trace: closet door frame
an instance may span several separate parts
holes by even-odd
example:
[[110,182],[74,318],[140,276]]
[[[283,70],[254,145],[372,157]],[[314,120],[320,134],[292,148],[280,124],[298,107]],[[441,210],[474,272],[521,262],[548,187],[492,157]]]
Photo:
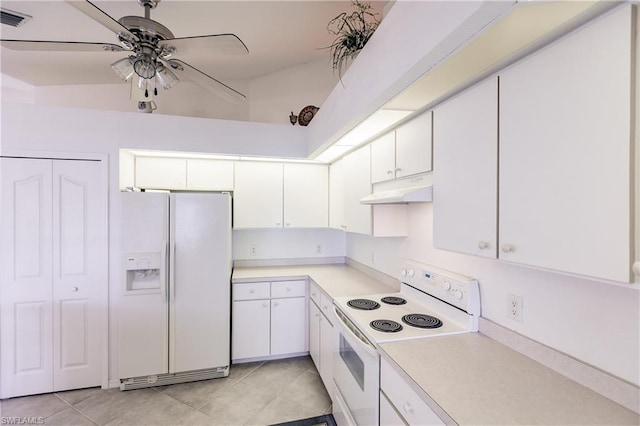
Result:
[[102,228],[102,241],[104,241],[104,245],[103,249],[106,254],[106,260],[103,265],[103,273],[106,278],[106,284],[100,293],[99,297],[101,301],[98,314],[100,318],[101,342],[101,380],[103,389],[109,388],[109,291],[110,277],[109,234],[109,200],[110,196],[109,173],[109,154],[95,153],[40,151],[0,150],[0,157],[15,158],[47,159],[54,160],[74,160],[99,161],[101,166],[101,184],[104,186],[106,195],[102,208],[104,211],[104,222]]

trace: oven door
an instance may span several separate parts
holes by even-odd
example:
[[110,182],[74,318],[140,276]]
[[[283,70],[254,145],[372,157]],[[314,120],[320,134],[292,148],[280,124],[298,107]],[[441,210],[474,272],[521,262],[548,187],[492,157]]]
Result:
[[333,334],[337,340],[335,344],[333,375],[336,393],[335,398],[338,403],[334,404],[334,416],[339,426],[356,424],[357,425],[379,425],[379,356],[374,347],[357,328],[338,308],[334,307],[337,317],[336,326],[337,332]]

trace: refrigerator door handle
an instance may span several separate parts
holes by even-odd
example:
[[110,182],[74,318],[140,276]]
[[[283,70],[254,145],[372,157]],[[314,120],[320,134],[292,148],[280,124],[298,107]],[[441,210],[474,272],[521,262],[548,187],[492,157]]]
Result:
[[175,241],[171,242],[170,265],[170,281],[169,302],[173,303],[175,300],[175,292],[176,294],[175,285],[175,260],[176,246]]
[[166,272],[167,266],[167,261],[168,241],[164,239],[163,243],[163,247],[161,261],[161,275],[162,279],[161,286],[161,299],[168,301],[167,282],[168,280]]

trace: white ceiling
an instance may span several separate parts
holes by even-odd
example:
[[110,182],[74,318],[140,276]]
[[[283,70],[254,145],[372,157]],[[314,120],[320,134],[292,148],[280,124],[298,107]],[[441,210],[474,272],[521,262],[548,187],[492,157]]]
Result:
[[[201,1],[163,0],[151,13],[151,18],[168,27],[176,37],[181,37],[227,33],[234,33],[247,45],[250,54],[241,56],[225,56],[204,50],[181,55],[178,51],[174,56],[220,80],[247,80],[324,57],[330,67],[328,50],[322,48],[330,45],[334,38],[326,29],[327,23],[340,12],[352,10],[350,2],[345,0],[313,1],[302,0],[294,1]],[[0,69],[2,73],[19,79],[33,85],[106,84],[121,82],[108,65],[127,54],[107,52],[46,52],[18,51],[0,48]],[[3,39],[102,42],[118,44],[115,34],[61,0],[38,1],[2,1],[2,8],[27,14],[34,18],[18,28],[1,25],[0,34]],[[93,3],[117,20],[126,15],[144,16],[144,9],[134,0],[119,1],[107,0]],[[385,1],[370,2],[376,11],[381,13]]]

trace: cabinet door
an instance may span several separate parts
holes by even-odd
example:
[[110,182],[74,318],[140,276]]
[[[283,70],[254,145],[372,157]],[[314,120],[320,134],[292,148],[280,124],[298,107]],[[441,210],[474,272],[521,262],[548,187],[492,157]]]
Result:
[[493,77],[476,85],[440,106],[434,112],[434,193],[434,246],[443,249],[492,258],[497,256],[496,242],[497,238],[497,197],[498,95],[497,78]]
[[187,189],[194,190],[206,190],[229,191],[233,190],[234,184],[234,162],[230,161],[203,159],[187,159]]
[[159,189],[186,189],[186,159],[180,158],[144,157],[136,157],[135,162],[135,185],[140,188]]
[[530,265],[623,282],[630,281],[631,193],[631,165],[632,45],[632,5],[627,5],[582,27],[503,72],[500,77],[500,205],[500,258]]
[[396,160],[395,177],[398,178],[432,170],[432,112],[430,111],[421,115],[402,125],[396,129]]
[[307,331],[306,297],[298,297],[298,298],[278,299],[271,300],[271,355],[294,354],[308,351],[307,336]]
[[370,235],[372,231],[372,212],[371,205],[366,205],[360,204],[360,199],[371,194],[372,190],[371,181],[370,144],[350,154],[343,159],[344,196],[345,222],[346,222],[346,231]]
[[0,354],[0,398],[53,391],[52,278],[52,161],[46,160],[0,158],[0,165],[2,197],[0,228],[1,251],[0,264],[0,297],[1,303]]
[[345,230],[346,228],[344,209],[344,182],[343,161],[339,160],[331,165],[329,169],[329,227],[336,229]]
[[65,161],[55,160],[53,164],[53,260],[53,328],[54,350],[53,357],[54,387],[56,391],[101,385],[103,295],[107,287],[107,258],[106,207],[107,193],[100,162],[94,161]]
[[328,167],[324,165],[298,164],[284,164],[284,227],[310,228],[315,227],[327,228],[328,224],[329,204],[328,185]]
[[313,301],[309,301],[309,353],[318,371],[321,372],[320,349],[321,351],[320,332],[320,319],[321,315],[319,309]]
[[283,219],[283,165],[277,163],[237,162],[235,166],[234,213],[234,228],[281,228]]
[[396,158],[395,135],[395,130],[382,136],[371,143],[371,182],[374,183],[395,179]]
[[239,301],[233,302],[232,327],[232,359],[237,360],[249,358],[265,357],[269,355],[270,351],[270,300],[251,300],[249,301]]
[[397,412],[393,406],[388,400],[383,392],[380,392],[380,425],[391,426],[403,426],[407,425],[403,418]]
[[320,313],[320,370],[319,370],[321,378],[326,388],[329,392],[333,387],[333,358],[335,349],[334,347],[334,343],[337,339],[334,335],[334,329],[332,325],[326,317]]

